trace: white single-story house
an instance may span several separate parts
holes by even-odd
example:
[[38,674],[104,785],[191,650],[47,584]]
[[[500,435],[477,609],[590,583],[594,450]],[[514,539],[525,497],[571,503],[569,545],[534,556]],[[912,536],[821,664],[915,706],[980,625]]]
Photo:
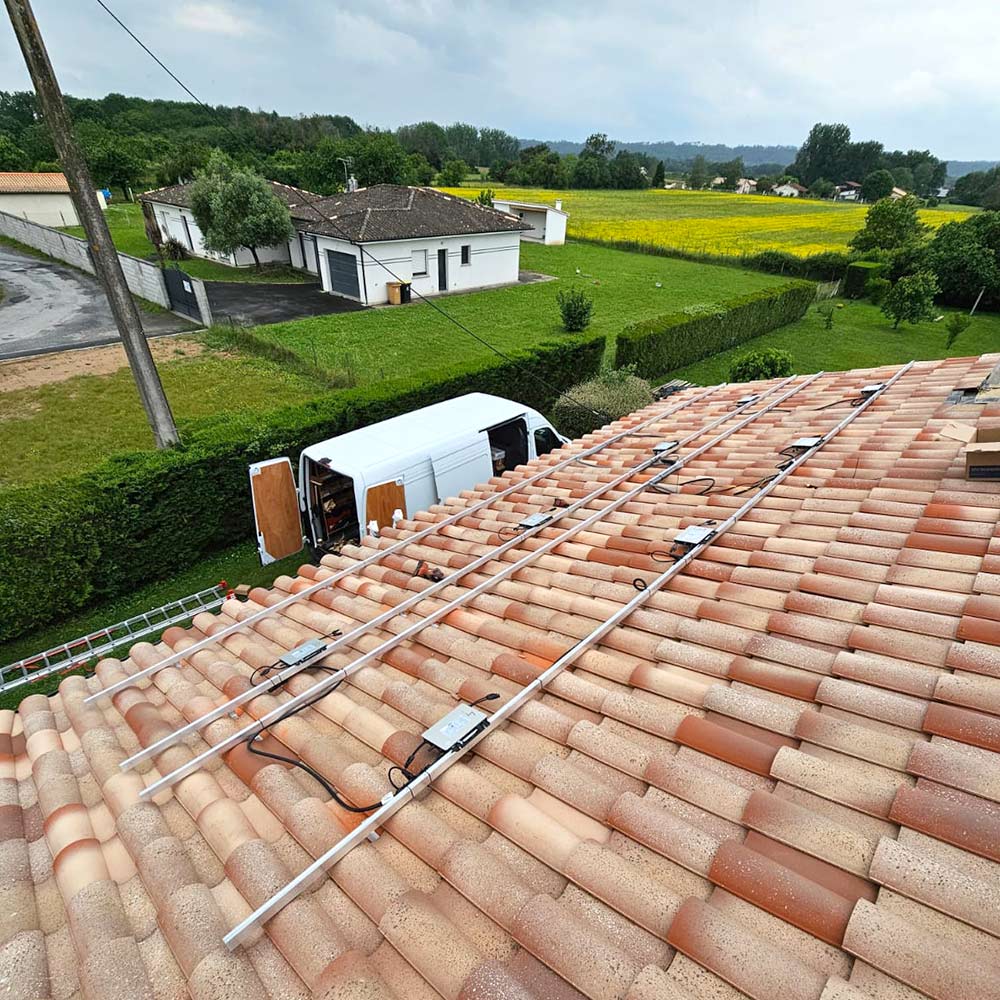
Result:
[[735,193],[742,194],[756,193],[757,183],[756,179],[750,178],[739,178],[735,188]]
[[898,200],[907,196],[908,192],[898,186],[894,186],[889,194],[889,198],[893,200]]
[[787,182],[773,186],[771,190],[774,194],[784,197],[798,197],[808,194],[808,188],[795,182]]
[[668,179],[664,181],[663,188],[665,190],[681,190],[686,189],[686,184],[684,180],[680,179]]
[[564,245],[565,241],[568,214],[562,210],[562,200],[556,200],[554,207],[545,204],[524,202],[507,199],[495,199],[493,205],[497,210],[517,217],[532,228],[521,231],[521,239],[533,242],[538,242],[548,245]]
[[[287,244],[257,249],[261,262],[282,262],[318,276],[324,291],[346,296],[371,306],[389,302],[388,284],[398,280],[411,283],[414,291],[424,296],[516,283],[519,271],[520,235],[528,226],[515,216],[431,189],[382,184],[326,197],[270,181],[274,193],[288,205],[295,232]],[[190,208],[190,183],[147,192],[139,199],[164,236],[179,239],[193,255],[217,259],[238,267],[254,263],[250,251],[242,249],[231,255],[218,255],[207,250]]]
[[939,198],[947,198],[951,192],[951,188],[947,186],[939,186],[935,192],[935,196]]
[[[80,221],[70,194],[68,183],[63,173],[11,172],[0,172],[0,210],[28,221],[52,227],[64,227],[80,225]],[[103,195],[97,192],[101,208],[106,207]]]

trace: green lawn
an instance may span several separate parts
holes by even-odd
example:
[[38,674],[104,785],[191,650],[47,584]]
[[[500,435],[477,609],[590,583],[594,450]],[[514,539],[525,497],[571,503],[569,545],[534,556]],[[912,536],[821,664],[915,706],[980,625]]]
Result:
[[[298,567],[308,560],[306,552],[264,567],[260,566],[255,544],[248,542],[209,556],[167,581],[160,581],[112,602],[92,608],[47,627],[29,633],[0,646],[0,665],[5,665],[157,607],[174,600],[213,586],[223,579],[232,587],[240,583],[269,586],[276,577],[283,574],[294,575]],[[33,693],[50,693],[56,690],[63,677],[56,676],[0,695],[0,709],[13,708],[26,696]],[[153,634],[146,641],[156,642],[160,635]]]
[[[287,266],[267,265],[260,270],[252,267],[236,268],[214,261],[193,257],[187,260],[179,262],[179,266],[190,275],[205,280],[214,280],[232,282],[268,282],[299,283],[316,279],[312,276]],[[141,208],[138,203],[119,202],[109,205],[105,217],[115,245],[119,251],[143,259],[155,258],[155,249],[146,236]],[[68,227],[62,230],[73,236],[84,237],[83,227]]]
[[[63,382],[0,393],[0,486],[49,479],[86,469],[114,453],[151,448],[153,441],[128,367],[109,375],[81,375]],[[317,396],[325,388],[321,383],[258,357],[208,353],[159,363],[159,371],[182,434],[186,422],[222,412],[249,410],[260,412]]]
[[878,308],[866,302],[835,300],[844,306],[835,311],[833,330],[826,331],[823,318],[813,306],[801,320],[755,339],[741,346],[676,371],[662,374],[666,377],[679,377],[701,384],[710,385],[726,379],[733,360],[749,351],[769,347],[788,351],[792,355],[795,372],[835,371],[948,357],[971,356],[1000,351],[1000,314],[978,314],[969,329],[958,338],[950,350],[945,349],[946,334],[943,322],[925,322],[915,326],[903,324],[896,330]]
[[[556,276],[559,280],[445,297],[436,301],[447,311],[502,351],[518,350],[544,341],[572,336],[563,331],[556,301],[556,291],[578,285],[594,298],[594,316],[587,334],[602,333],[611,341],[629,323],[696,304],[717,304],[747,292],[782,283],[780,278],[727,266],[707,265],[663,257],[625,252],[573,242],[561,248],[521,244],[521,268]],[[440,316],[429,304],[419,302],[408,306],[318,317],[255,328],[256,336],[273,341],[333,372],[351,366],[361,385],[398,375],[439,372],[450,364],[491,359],[493,353]]]
[[[550,204],[561,198],[563,209],[569,214],[568,235],[608,241],[629,241],[684,250],[688,252],[738,256],[775,248],[803,256],[829,250],[844,250],[852,235],[863,226],[868,206],[804,198],[782,198],[775,196],[741,195],[725,192],[648,189],[631,191],[603,190],[556,190],[497,187],[497,196]],[[976,209],[954,206],[921,210],[921,219],[933,226],[964,218]],[[493,186],[486,182],[446,191],[472,198],[480,189]]]

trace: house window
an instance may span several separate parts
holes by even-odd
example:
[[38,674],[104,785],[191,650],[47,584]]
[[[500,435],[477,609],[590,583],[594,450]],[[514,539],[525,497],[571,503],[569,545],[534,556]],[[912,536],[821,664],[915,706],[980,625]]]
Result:
[[461,265],[466,266],[471,265],[471,245],[461,245]]
[[414,277],[427,275],[427,251],[423,249],[412,251],[412,274]]

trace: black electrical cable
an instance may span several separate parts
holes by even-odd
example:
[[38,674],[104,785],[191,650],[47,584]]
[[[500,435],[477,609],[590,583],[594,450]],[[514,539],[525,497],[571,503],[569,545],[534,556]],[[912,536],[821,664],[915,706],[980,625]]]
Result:
[[[595,409],[581,402],[524,366],[477,334],[429,298],[411,287],[412,294],[435,310],[465,333],[521,371],[527,374],[548,389],[605,422],[613,420],[610,414]],[[98,5],[199,105],[219,117],[218,109],[212,108],[199,98],[107,5],[103,0],[96,0]],[[362,256],[366,255],[388,273],[394,281],[405,281],[386,264],[367,251],[362,243],[355,243],[337,223],[317,206],[316,200],[310,197],[309,192],[296,188],[303,201],[347,241],[357,245]],[[241,144],[249,146],[245,139],[234,132],[220,116],[222,127]]]

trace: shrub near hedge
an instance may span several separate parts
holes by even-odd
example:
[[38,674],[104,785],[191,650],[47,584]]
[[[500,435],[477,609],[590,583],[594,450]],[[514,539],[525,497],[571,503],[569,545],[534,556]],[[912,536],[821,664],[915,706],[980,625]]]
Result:
[[252,462],[284,454],[295,460],[302,448],[329,437],[454,396],[477,391],[514,397],[537,410],[549,411],[561,391],[598,371],[605,345],[603,336],[545,344],[516,356],[516,364],[508,362],[443,372],[436,380],[402,379],[330,394],[299,405],[260,415],[226,415],[197,422],[183,429],[184,448],[164,451],[140,452],[108,460],[88,473],[51,482],[0,490],[0,643],[97,601],[106,600],[177,572],[212,551],[253,537],[247,466]]
[[684,312],[667,314],[628,326],[618,337],[616,364],[619,368],[634,363],[640,376],[656,378],[676,369],[716,354],[801,318],[815,298],[815,285],[805,281],[793,281],[775,288],[761,290],[727,301],[717,313],[692,314]]

